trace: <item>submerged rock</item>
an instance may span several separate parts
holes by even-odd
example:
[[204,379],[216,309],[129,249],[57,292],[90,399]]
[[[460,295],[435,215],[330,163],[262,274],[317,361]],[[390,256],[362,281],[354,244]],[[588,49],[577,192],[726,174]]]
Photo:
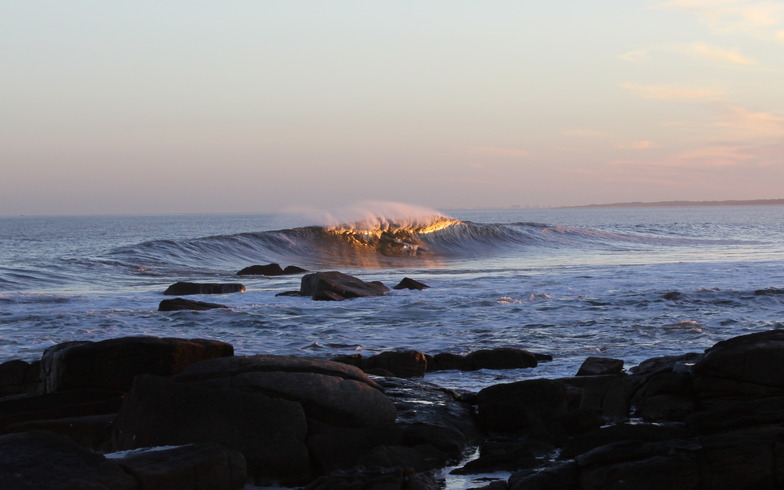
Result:
[[430,286],[410,278],[406,277],[400,281],[397,285],[392,288],[398,290],[404,289],[415,290],[420,290],[430,288]]
[[173,311],[182,311],[187,310],[202,311],[220,308],[228,308],[228,306],[220,304],[197,301],[180,298],[162,300],[159,305],[158,311],[164,312]]
[[296,274],[306,272],[308,270],[295,266],[287,266],[284,270],[277,262],[265,265],[254,265],[244,268],[237,273],[238,276],[253,275],[275,276]]
[[315,300],[322,300],[339,301],[344,299],[382,295],[389,290],[384,284],[378,281],[367,282],[355,277],[336,271],[310,273],[302,277],[300,293],[304,296],[310,296]]
[[236,283],[203,283],[181,282],[177,282],[166,289],[163,294],[168,295],[183,295],[206,294],[224,294],[247,291],[244,285]]

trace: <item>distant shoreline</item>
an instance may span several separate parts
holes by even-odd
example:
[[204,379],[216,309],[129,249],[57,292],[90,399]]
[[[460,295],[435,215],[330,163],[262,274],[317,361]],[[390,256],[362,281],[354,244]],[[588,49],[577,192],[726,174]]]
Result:
[[767,206],[784,205],[784,199],[759,199],[757,200],[734,200],[712,201],[670,201],[648,202],[632,202],[570,206],[563,206],[559,209],[594,208],[620,208],[643,207],[696,207],[719,206]]

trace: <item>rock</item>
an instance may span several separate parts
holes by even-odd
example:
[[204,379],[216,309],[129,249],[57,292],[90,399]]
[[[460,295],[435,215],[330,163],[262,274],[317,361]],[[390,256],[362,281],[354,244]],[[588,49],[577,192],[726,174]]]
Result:
[[685,425],[681,423],[659,424],[624,424],[611,425],[583,434],[574,437],[564,446],[559,457],[563,459],[570,459],[597,448],[610,444],[626,441],[649,442],[683,439],[688,438],[688,431]]
[[253,265],[245,268],[236,273],[240,276],[251,275],[276,276],[297,274],[307,272],[307,270],[297,266],[290,265],[283,269],[277,262],[265,265]]
[[461,355],[449,353],[440,353],[433,356],[433,362],[428,363],[428,371],[453,370],[471,370],[472,366],[471,362]]
[[221,308],[228,308],[228,306],[220,304],[197,301],[180,298],[162,300],[159,305],[158,311],[164,312],[171,311],[193,310],[200,311]]
[[365,365],[367,370],[380,369],[385,370],[393,374],[393,376],[405,378],[418,377],[423,377],[427,369],[427,361],[424,354],[416,351],[409,350],[407,351],[390,351],[381,353],[370,357]]
[[83,447],[99,452],[109,452],[113,450],[112,443],[112,433],[114,420],[119,409],[119,400],[112,413],[101,415],[92,415],[40,420],[32,420],[9,425],[2,430],[3,433],[25,432],[37,430],[43,430],[64,436]]
[[301,403],[232,388],[230,379],[184,383],[157,376],[141,375],[136,378],[133,388],[124,401],[116,422],[115,447],[121,450],[155,446],[179,445],[201,442],[215,442],[242,452],[248,465],[248,472],[260,483],[269,483],[279,479],[287,482],[302,483],[310,479],[310,464],[305,439],[307,432],[307,422]]
[[344,299],[360,297],[378,296],[390,290],[379,281],[368,282],[336,271],[329,272],[320,272],[308,274],[302,278],[300,291],[303,296],[311,296],[315,300],[329,300],[338,301]]
[[626,375],[600,375],[598,376],[581,376],[570,378],[564,378],[557,380],[565,385],[567,389],[570,411],[593,411],[603,419],[604,423],[625,419],[629,415],[630,393]]
[[754,397],[775,396],[784,394],[784,377],[770,374],[784,372],[784,330],[771,330],[737,337],[717,343],[705,352],[705,356],[693,365],[694,384],[697,394],[703,404],[713,398],[734,397]]
[[259,482],[283,481],[293,484],[305,483],[311,479],[311,469],[329,467],[329,462],[322,462],[308,448],[308,427],[319,425],[353,429],[372,428],[385,429],[395,422],[396,414],[394,405],[383,393],[380,386],[355,367],[326,360],[281,356],[261,355],[257,356],[212,359],[192,365],[170,379],[154,376],[139,376],[124,403],[117,420],[116,442],[119,448],[128,449],[138,447],[212,441],[241,451],[247,460],[249,473]]
[[189,490],[193,489],[208,490],[227,490],[244,488],[247,478],[246,464],[243,455],[238,451],[228,449],[216,443],[202,443],[168,448],[153,448],[132,453],[122,458],[115,459],[118,465],[135,478],[143,489]]
[[303,296],[301,292],[299,291],[283,291],[285,292],[278,293],[274,296],[279,297],[286,297],[290,296],[295,297],[299,297]]
[[304,490],[437,490],[441,488],[430,474],[424,473],[416,473],[413,468],[396,467],[390,468],[370,468],[358,467],[350,470],[339,472],[319,478],[308,485]]
[[29,363],[22,360],[11,360],[0,364],[0,398],[4,396],[36,392],[40,383],[40,362]]
[[488,430],[498,432],[513,432],[522,431],[535,437],[547,440],[560,439],[560,418],[567,413],[567,396],[564,384],[558,381],[545,379],[534,379],[511,383],[494,385],[481,390],[478,395],[478,419],[480,426]]
[[508,483],[508,490],[579,490],[579,471],[576,463],[572,461],[567,462],[561,462],[544,469],[530,470],[516,473],[510,476]]
[[539,364],[535,355],[528,351],[514,348],[497,348],[495,349],[474,351],[465,356],[466,360],[470,363],[471,369],[513,369],[535,367]]
[[[476,422],[472,405],[475,400],[463,401],[465,396],[430,383],[400,378],[385,378],[379,380],[385,390],[388,397],[393,401],[397,411],[397,425],[403,426],[406,440],[412,443],[428,442],[444,450],[452,457],[457,457],[465,447],[478,441],[480,436],[480,430]],[[432,430],[432,427],[447,429],[445,431]],[[426,439],[421,436],[425,433],[431,434]]]
[[276,276],[283,275],[284,271],[279,264],[275,263],[264,265],[254,265],[244,268],[236,274],[240,276],[249,275],[257,275]]
[[[701,490],[705,488],[718,488],[713,486],[703,486],[699,445],[691,441],[670,441],[647,443],[642,443],[635,441],[626,441],[599,447],[576,458],[579,469],[579,488],[603,489],[622,488],[645,490],[657,490],[665,488],[674,488],[688,490]],[[749,487],[741,485],[730,488],[763,488],[753,486]]]
[[415,290],[420,290],[430,288],[430,286],[420,282],[407,277],[403,278],[397,285],[392,288],[398,290],[404,289]]
[[0,400],[0,430],[8,430],[16,424],[74,417],[82,417],[118,413],[122,400],[122,393],[115,391],[86,389],[82,390],[72,390],[41,395],[30,395],[15,397],[10,397]]
[[202,360],[233,355],[233,347],[229,344],[214,340],[147,337],[126,337],[94,342],[68,342],[46,349],[42,358],[42,368],[44,388],[47,393],[82,388],[90,388],[117,391],[127,391],[131,386],[134,376],[141,374],[171,375],[191,364]]
[[163,294],[168,295],[175,295],[214,294],[224,294],[247,291],[244,285],[236,283],[203,283],[177,282],[166,289]]
[[619,374],[623,371],[624,361],[618,359],[594,357],[589,357],[583,362],[576,375],[579,376],[588,376],[614,374]]
[[662,298],[669,301],[674,301],[682,299],[683,295],[681,292],[677,291],[668,291],[662,295]]
[[135,490],[139,489],[136,479],[121,469],[118,464],[75,443],[67,438],[43,431],[0,435],[0,489],[6,490],[73,489],[94,489]]

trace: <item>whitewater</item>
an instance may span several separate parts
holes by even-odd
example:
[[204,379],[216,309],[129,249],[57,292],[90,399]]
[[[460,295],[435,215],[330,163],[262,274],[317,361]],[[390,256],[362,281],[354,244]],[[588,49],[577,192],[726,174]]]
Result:
[[[444,372],[428,374],[426,380],[446,387],[474,390],[496,383],[530,378],[572,376],[588,355],[624,359],[627,368],[653,356],[700,352],[721,339],[784,326],[784,207],[770,206],[438,211],[398,204],[373,203],[337,212],[211,215],[0,217],[0,361],[38,359],[45,348],[70,340],[95,340],[134,335],[218,339],[234,344],[237,354],[269,353],[329,358],[342,354],[372,355],[387,350],[412,349],[431,354],[449,352],[462,354],[485,348],[514,347],[554,356],[536,368],[510,371]],[[423,291],[393,290],[382,296],[321,303],[308,298],[275,296],[281,292],[299,289],[300,275],[272,277],[235,275],[244,266],[272,263],[300,266],[311,271],[335,270],[391,286],[408,276],[432,287]],[[243,283],[246,293],[189,297],[224,304],[230,309],[160,313],[156,310],[167,286],[178,281]]]

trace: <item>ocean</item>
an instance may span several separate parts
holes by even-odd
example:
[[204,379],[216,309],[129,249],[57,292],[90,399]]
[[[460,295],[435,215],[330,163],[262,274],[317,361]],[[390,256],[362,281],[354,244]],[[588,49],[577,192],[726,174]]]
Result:
[[[0,217],[0,361],[38,359],[47,347],[70,340],[98,340],[131,335],[219,339],[233,344],[237,354],[267,353],[330,358],[340,354],[372,355],[386,350],[412,349],[431,354],[443,352],[462,353],[494,347],[514,347],[554,356],[536,368],[506,371],[442,372],[428,374],[425,380],[447,387],[474,391],[491,384],[531,378],[572,376],[588,355],[623,359],[627,368],[651,357],[702,351],[721,339],[784,326],[784,206],[724,206],[434,211],[406,205],[377,203],[337,214],[317,213],[43,217]],[[301,275],[273,277],[236,276],[236,272],[248,265],[274,263],[316,271],[337,270],[367,280],[379,280],[391,288],[406,276],[432,286],[422,291],[393,290],[379,297],[320,303],[305,297],[279,297],[277,293],[299,289]],[[231,307],[207,311],[157,312],[165,288],[176,281],[244,283],[245,293],[190,297]]]

